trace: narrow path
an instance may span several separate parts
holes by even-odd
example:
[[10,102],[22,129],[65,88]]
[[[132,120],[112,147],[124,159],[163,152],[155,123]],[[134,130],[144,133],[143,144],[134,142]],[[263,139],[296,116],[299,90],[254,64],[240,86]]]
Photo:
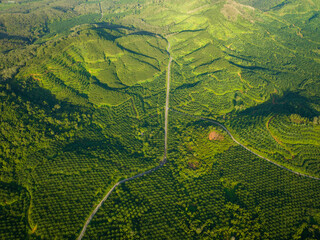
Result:
[[134,176],[120,181],[115,184],[104,197],[99,203],[93,211],[87,220],[78,238],[76,239],[80,240],[82,239],[89,224],[96,213],[102,205],[107,199],[113,191],[118,185],[123,183],[134,179],[150,173],[157,170],[162,167],[165,163],[164,159],[158,166],[145,172],[138,174]]
[[102,9],[101,2],[99,2],[99,5],[101,16],[99,21],[101,22],[103,17],[103,13]]
[[166,97],[165,114],[165,135],[164,156],[164,160],[166,160],[167,156],[167,148],[168,130],[168,121],[169,103],[169,99],[170,85],[171,71],[172,57],[170,54],[170,44],[168,41],[167,53],[168,51],[169,57],[169,61],[167,71],[166,91]]
[[155,171],[162,167],[163,167],[167,160],[167,148],[168,126],[168,121],[169,103],[170,81],[170,72],[171,68],[172,58],[170,54],[170,43],[168,42],[167,52],[168,52],[169,57],[169,61],[167,70],[166,87],[166,94],[165,115],[165,132],[164,151],[164,155],[162,160],[158,166],[156,167],[134,176],[120,181],[115,184],[103,198],[92,212],[84,225],[80,234],[77,239],[77,240],[81,240],[83,237],[85,233],[87,228],[95,214],[117,186],[123,183],[140,177]]
[[225,126],[218,122],[213,120],[204,118],[202,117],[189,114],[178,111],[179,110],[170,109],[170,110],[180,114],[189,116],[191,117],[200,119],[206,121],[211,122],[219,126],[224,129],[234,142],[244,148],[248,151],[261,158],[281,168],[297,175],[317,180],[320,180],[320,178],[315,177],[304,174],[294,171],[279,164],[254,152],[250,149],[236,140],[230,132]]

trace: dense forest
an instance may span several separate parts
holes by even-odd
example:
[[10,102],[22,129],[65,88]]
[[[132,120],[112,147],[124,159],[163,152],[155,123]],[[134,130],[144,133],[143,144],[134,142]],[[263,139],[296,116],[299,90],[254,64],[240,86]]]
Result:
[[158,166],[163,159],[165,131],[166,77],[169,57],[172,56],[167,162],[163,167],[145,176],[119,184],[97,212],[84,235],[85,239],[320,239],[320,64],[320,0],[116,0],[20,0],[10,1],[2,0],[0,6],[0,239],[76,239],[89,216],[103,198],[116,183]]

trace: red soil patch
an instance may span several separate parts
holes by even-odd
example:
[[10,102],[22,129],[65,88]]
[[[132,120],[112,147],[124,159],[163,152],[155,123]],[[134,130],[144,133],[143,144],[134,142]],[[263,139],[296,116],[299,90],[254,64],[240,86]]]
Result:
[[195,169],[199,168],[199,162],[188,162],[188,167],[194,170],[197,170]]
[[224,136],[214,131],[213,131],[211,132],[210,132],[209,136],[209,140],[217,140],[221,141],[224,140]]

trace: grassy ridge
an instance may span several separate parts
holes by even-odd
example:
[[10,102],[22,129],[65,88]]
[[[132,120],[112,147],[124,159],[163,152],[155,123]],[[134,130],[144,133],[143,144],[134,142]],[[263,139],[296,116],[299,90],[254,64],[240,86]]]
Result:
[[[66,39],[49,45],[38,50],[39,56],[35,61],[29,63],[18,75],[19,78],[25,78],[30,77],[40,82],[42,87],[50,89],[58,98],[72,102],[74,104],[84,104],[90,102],[99,106],[104,105],[118,105],[129,99],[129,95],[123,90],[117,90],[117,88],[122,88],[146,81],[152,81],[154,77],[160,74],[164,71],[167,54],[165,50],[165,41],[159,37],[140,34],[124,35],[124,30],[99,29],[97,30],[85,30],[78,34],[72,35]],[[57,50],[63,51],[62,56]]]

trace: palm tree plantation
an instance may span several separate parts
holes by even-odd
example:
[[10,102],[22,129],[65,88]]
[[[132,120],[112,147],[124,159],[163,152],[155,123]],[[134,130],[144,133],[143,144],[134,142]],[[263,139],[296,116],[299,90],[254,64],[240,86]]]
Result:
[[320,238],[320,0],[67,0],[1,0],[0,5],[0,239],[153,239],[292,240],[316,240]]

